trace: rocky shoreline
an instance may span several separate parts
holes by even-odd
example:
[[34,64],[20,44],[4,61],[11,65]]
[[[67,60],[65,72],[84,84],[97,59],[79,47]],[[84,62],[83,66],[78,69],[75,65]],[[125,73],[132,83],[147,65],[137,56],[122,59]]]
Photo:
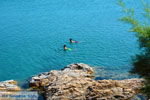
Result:
[[[127,100],[131,98],[135,95],[140,92],[141,87],[143,87],[143,83],[144,81],[145,80],[136,78],[132,79],[118,80],[94,80],[94,74],[93,76],[94,71],[93,68],[87,65],[82,63],[77,63],[79,64],[73,64],[69,65],[64,68],[60,70],[53,70],[49,72],[38,74],[40,75],[33,76],[29,82],[29,86],[30,86],[32,90],[37,90],[42,92],[43,93],[46,100]],[[18,87],[16,82],[12,80],[10,81],[8,81],[0,82],[0,90],[11,91],[18,91],[22,90]]]

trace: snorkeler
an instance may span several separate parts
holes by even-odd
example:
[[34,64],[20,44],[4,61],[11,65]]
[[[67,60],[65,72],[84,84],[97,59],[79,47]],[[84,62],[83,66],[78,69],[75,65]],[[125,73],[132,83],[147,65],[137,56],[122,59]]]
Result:
[[66,45],[64,45],[64,50],[67,50],[68,49]]
[[69,38],[70,43],[78,43],[78,41],[73,41],[71,37],[70,40]]

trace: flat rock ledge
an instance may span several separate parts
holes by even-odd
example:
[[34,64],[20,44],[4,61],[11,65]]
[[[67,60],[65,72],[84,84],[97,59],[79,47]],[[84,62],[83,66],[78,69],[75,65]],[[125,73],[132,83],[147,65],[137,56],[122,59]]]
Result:
[[12,80],[9,80],[5,81],[1,81],[0,84],[0,91],[20,91],[22,89],[18,86],[17,85],[17,81]]
[[43,73],[36,76],[32,77],[29,83],[30,87],[38,89],[42,89],[44,92],[44,93],[46,100],[128,100],[134,96],[136,94],[137,94],[143,85],[144,80],[135,78],[134,79],[118,80],[94,80],[93,77],[94,70],[89,66],[85,64],[81,63],[77,63],[79,64],[72,64],[58,71],[57,70],[53,70],[49,72]]

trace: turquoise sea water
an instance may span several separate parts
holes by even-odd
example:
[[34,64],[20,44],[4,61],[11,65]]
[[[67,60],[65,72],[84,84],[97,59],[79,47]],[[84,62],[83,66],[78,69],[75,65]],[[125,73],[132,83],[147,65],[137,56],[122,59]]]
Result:
[[[107,72],[107,78],[109,78],[122,74],[123,78],[125,73],[132,67],[131,62],[131,56],[133,56],[139,51],[138,47],[138,43],[136,38],[134,34],[127,31],[129,29],[129,25],[124,24],[118,20],[123,14],[120,7],[116,4],[116,0],[1,0],[0,3],[0,80],[14,79],[19,80],[23,80],[41,72],[46,72],[53,69],[59,69],[69,64],[82,62],[94,66],[97,70],[97,74],[101,75],[103,71],[99,70],[101,68]],[[134,1],[136,0],[127,0],[128,4],[137,7],[138,9],[140,0]],[[81,42],[77,44],[70,44],[68,40],[69,38],[76,40]],[[70,48],[72,48],[72,51],[63,51],[63,45],[66,44]],[[105,78],[105,74],[103,77]]]

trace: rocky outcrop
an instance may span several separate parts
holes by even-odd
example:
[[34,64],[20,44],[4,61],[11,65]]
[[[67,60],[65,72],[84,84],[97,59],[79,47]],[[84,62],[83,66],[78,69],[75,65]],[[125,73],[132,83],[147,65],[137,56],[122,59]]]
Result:
[[75,78],[76,79],[80,78],[84,79],[86,76],[86,78],[90,78],[91,80],[92,76],[93,78],[92,73],[94,73],[94,70],[92,68],[85,64],[72,64],[64,68],[59,71],[53,70],[49,72],[39,74],[39,75],[32,77],[32,79],[30,81],[30,87],[41,88],[42,88],[49,85],[50,84],[52,84],[56,82],[57,81],[62,82],[60,81],[66,82],[70,80]]
[[137,93],[138,93],[143,84],[143,79],[137,79],[117,80],[97,80],[97,81],[93,79],[93,75],[92,74],[94,73],[93,68],[85,64],[79,63],[81,64],[72,64],[64,68],[59,71],[54,70],[46,73],[43,73],[33,77],[32,78],[30,82],[30,87],[37,88],[39,88],[43,90],[46,98],[46,100],[97,100],[95,99],[102,100],[124,100],[128,99],[132,97]]
[[0,82],[0,91],[20,91],[21,90],[19,86],[17,86],[17,82],[13,80],[6,80],[8,81],[4,81]]

